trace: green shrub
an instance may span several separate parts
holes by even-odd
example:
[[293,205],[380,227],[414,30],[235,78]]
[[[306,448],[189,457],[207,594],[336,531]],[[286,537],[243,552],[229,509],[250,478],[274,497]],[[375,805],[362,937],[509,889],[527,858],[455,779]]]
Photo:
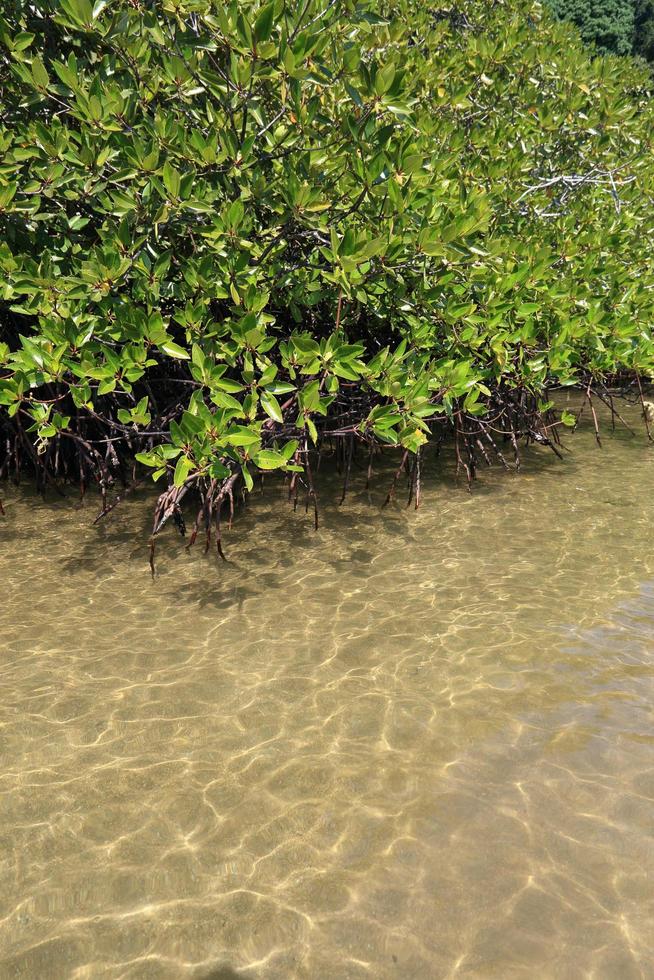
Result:
[[29,463],[42,480],[95,478],[105,490],[137,459],[167,484],[154,525],[161,527],[188,489],[199,490],[207,522],[238,481],[249,489],[257,470],[288,470],[311,486],[310,461],[326,436],[401,447],[414,459],[435,425],[450,425],[465,443],[470,468],[481,436],[490,447],[496,429],[545,441],[551,436],[548,389],[553,383],[596,385],[619,373],[652,373],[652,114],[647,74],[622,59],[590,59],[569,28],[543,19],[539,5],[501,0],[427,7],[420,0],[261,2],[101,0],[6,3],[0,23],[0,270],[0,445],[5,471]]

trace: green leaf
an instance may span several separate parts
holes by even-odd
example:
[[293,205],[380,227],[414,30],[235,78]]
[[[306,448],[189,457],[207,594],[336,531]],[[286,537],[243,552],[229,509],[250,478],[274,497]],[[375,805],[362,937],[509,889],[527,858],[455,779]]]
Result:
[[183,485],[191,471],[195,470],[195,463],[185,455],[182,455],[178,458],[174,473],[174,484],[177,488]]
[[230,445],[243,448],[248,447],[260,442],[260,434],[248,428],[240,426],[233,426],[225,435],[225,441]]
[[90,25],[93,19],[93,9],[89,0],[62,0],[62,6],[69,11],[78,24],[83,25]]
[[35,56],[32,60],[31,70],[35,85],[39,88],[47,89],[49,82],[49,76],[42,59],[38,56]]
[[177,170],[167,161],[164,165],[162,173],[165,187],[173,198],[178,198],[179,196],[181,185],[181,176]]
[[402,445],[410,451],[416,453],[421,446],[427,441],[427,437],[425,433],[418,429],[411,430],[402,435],[400,440]]
[[305,425],[308,431],[314,445],[318,443],[318,435],[316,427],[313,421],[310,417],[305,417]]
[[77,75],[68,64],[62,63],[55,60],[51,62],[51,66],[65,86],[74,90],[78,85],[78,79]]
[[299,441],[294,439],[295,440],[291,440],[284,445],[281,450],[281,454],[286,461],[289,461],[295,454],[297,450],[299,445]]
[[178,423],[173,419],[170,423],[170,430],[172,442],[176,446],[184,446],[186,443],[186,437],[184,432]]
[[190,357],[188,351],[171,341],[167,341],[159,345],[160,349],[165,353],[174,358],[179,359],[188,360]]
[[260,402],[267,415],[272,419],[280,423],[283,423],[283,416],[280,405],[274,395],[268,391],[260,392]]
[[282,454],[273,450],[260,450],[252,459],[260,469],[271,470],[285,466],[286,460]]
[[380,96],[386,93],[391,88],[395,75],[396,70],[394,65],[389,63],[378,71],[375,81],[375,93]]
[[258,44],[269,39],[274,22],[275,3],[271,2],[263,8],[256,19],[254,27],[254,37]]
[[219,461],[213,461],[209,467],[209,473],[212,478],[221,480],[227,478],[231,475],[231,469]]
[[160,461],[157,456],[153,453],[136,453],[135,456],[136,460],[147,466],[151,467],[155,467],[159,466]]

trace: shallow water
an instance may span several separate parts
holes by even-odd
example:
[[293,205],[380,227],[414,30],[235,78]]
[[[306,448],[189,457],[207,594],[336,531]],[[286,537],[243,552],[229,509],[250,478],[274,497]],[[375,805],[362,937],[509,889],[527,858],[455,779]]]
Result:
[[0,799],[0,977],[33,978],[335,978],[654,978],[654,452],[639,432],[607,434],[601,451],[588,431],[577,432],[562,463],[535,448],[520,475],[484,470],[472,495],[456,484],[449,462],[433,466],[418,513],[399,504],[380,513],[389,475],[379,474],[370,504],[360,475],[342,509],[332,477],[322,480],[322,526],[316,534],[303,509],[294,514],[273,482],[240,516],[225,543],[228,565],[196,548],[188,554],[170,530],[162,537],[155,582],[150,579],[146,549],[151,498],[129,499],[101,529],[91,527],[95,507],[3,487],[6,518],[0,518],[2,689]]

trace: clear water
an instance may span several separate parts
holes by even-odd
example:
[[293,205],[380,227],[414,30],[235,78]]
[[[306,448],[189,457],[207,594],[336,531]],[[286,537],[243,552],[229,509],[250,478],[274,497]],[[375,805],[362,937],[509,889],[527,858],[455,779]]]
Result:
[[354,978],[654,978],[654,448],[639,434],[607,433],[602,451],[587,430],[576,433],[563,463],[535,448],[520,475],[484,470],[472,495],[456,483],[449,462],[431,466],[419,512],[399,504],[380,512],[391,471],[377,473],[370,503],[361,473],[341,509],[334,476],[322,476],[322,526],[316,534],[302,508],[294,515],[274,482],[243,511],[225,542],[229,565],[197,548],[187,554],[171,530],[163,536],[154,583],[146,559],[151,497],[128,500],[102,528],[92,528],[95,501],[48,499],[4,486],[5,518],[0,518],[2,701],[0,705],[0,976],[28,978]]

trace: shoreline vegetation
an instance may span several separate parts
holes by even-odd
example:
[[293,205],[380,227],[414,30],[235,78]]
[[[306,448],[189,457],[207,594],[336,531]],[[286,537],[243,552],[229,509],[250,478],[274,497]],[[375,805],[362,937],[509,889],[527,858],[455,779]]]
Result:
[[0,479],[28,471],[42,490],[67,482],[100,488],[102,520],[132,487],[152,478],[163,486],[154,511],[150,559],[154,575],[155,538],[170,520],[185,534],[181,503],[194,502],[188,547],[199,535],[223,557],[221,523],[264,473],[283,473],[294,505],[302,493],[319,521],[315,474],[323,453],[337,457],[346,499],[354,458],[371,473],[376,454],[388,448],[398,455],[387,503],[406,477],[410,504],[420,505],[422,453],[446,441],[470,487],[479,464],[519,468],[521,444],[538,443],[560,455],[560,427],[575,428],[579,416],[556,407],[553,391],[575,387],[601,441],[596,407],[608,407],[613,425],[623,423],[615,398],[626,391],[640,402],[648,439],[653,417],[644,398],[654,373],[652,262],[654,179],[652,81],[647,69],[627,58],[592,56],[572,29],[525,0],[423,6],[418,0],[212,3],[207,0],[163,0],[147,7],[137,0],[6,3],[0,27]]
[[[297,458],[304,465],[299,476],[295,473],[282,474],[284,495],[295,513],[299,507],[308,515],[311,507],[313,529],[318,530],[321,522],[319,496],[324,502],[325,487],[319,495],[320,470],[326,463],[332,474],[329,504],[344,505],[350,493],[360,491],[362,482],[371,504],[370,490],[382,490],[380,510],[397,501],[405,509],[420,507],[423,491],[428,492],[431,478],[423,475],[431,459],[439,460],[443,452],[452,452],[455,482],[472,493],[479,469],[500,464],[506,472],[520,473],[525,453],[533,446],[548,447],[559,461],[575,449],[561,438],[565,431],[572,437],[582,421],[591,429],[597,446],[602,450],[604,435],[621,428],[632,436],[638,435],[633,412],[637,406],[644,439],[654,444],[654,402],[643,396],[652,396],[634,381],[618,387],[586,388],[574,387],[550,391],[553,401],[546,420],[538,409],[530,417],[526,410],[520,419],[528,426],[532,420],[535,427],[514,431],[497,428],[496,419],[486,418],[468,427],[457,413],[453,421],[442,418],[438,432],[430,425],[430,439],[416,454],[395,450],[397,469],[389,455],[395,447],[364,442],[353,431],[346,440],[321,430],[316,446],[307,445]],[[155,537],[169,521],[184,541],[187,552],[195,543],[202,530],[205,556],[214,544],[217,556],[227,562],[223,546],[222,529],[225,522],[230,532],[239,509],[246,504],[249,491],[236,472],[233,479],[224,481],[218,498],[212,499],[187,484],[176,496],[172,516],[161,518],[172,487],[159,496],[154,510],[154,525],[149,544],[149,563],[153,579],[156,575]],[[147,473],[138,473],[133,459],[130,466],[121,468],[111,485],[111,492],[104,486],[98,487],[102,502],[92,523],[97,526],[127,498],[148,486]],[[59,499],[67,497],[67,488],[78,490],[80,503],[86,499],[87,485],[49,475],[48,470],[35,470],[31,484],[45,501],[51,488]],[[200,495],[200,506],[189,533],[186,493],[193,488]],[[21,467],[3,472],[3,482],[21,486]],[[572,424],[561,422],[559,394],[567,394],[565,411]],[[260,470],[255,488],[260,493],[264,492],[265,473]],[[0,482],[0,517],[6,517]],[[620,412],[630,408],[628,422]],[[302,477],[309,471],[312,481]]]

